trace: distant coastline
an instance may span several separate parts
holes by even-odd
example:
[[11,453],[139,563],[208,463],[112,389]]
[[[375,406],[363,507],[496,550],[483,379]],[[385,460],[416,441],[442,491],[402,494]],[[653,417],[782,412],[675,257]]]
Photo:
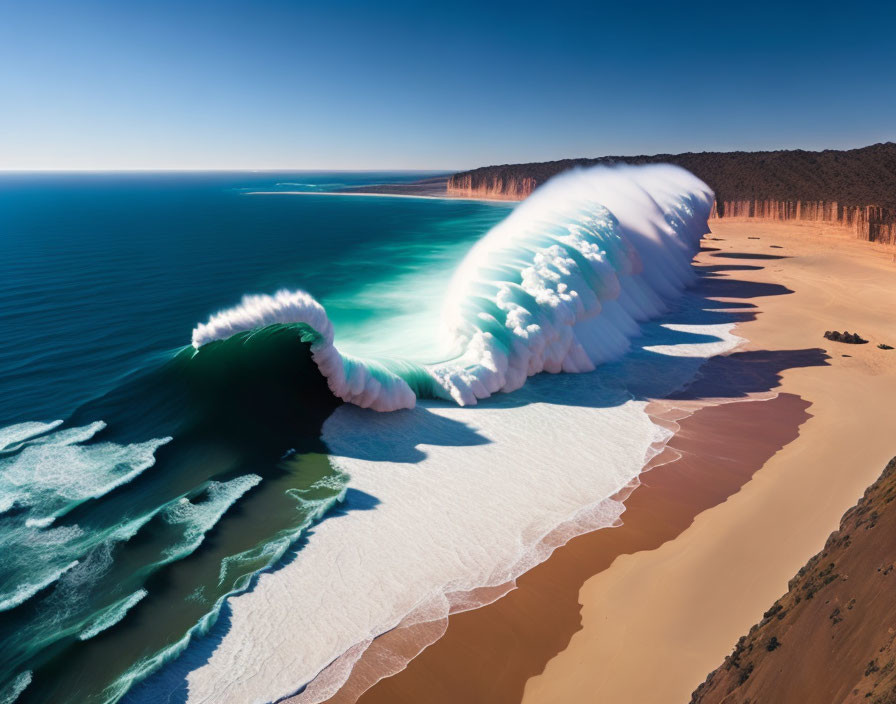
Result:
[[389,184],[378,184],[343,188],[334,190],[334,194],[375,195],[395,195],[444,198],[450,195],[448,191],[448,181],[454,176],[444,175],[442,176],[432,177],[409,183]]
[[[506,202],[510,199],[502,199],[471,195],[453,195],[443,192],[425,193],[421,191],[417,192],[406,188],[406,184],[386,184],[376,187],[352,187],[338,190],[322,191],[276,191],[268,190],[247,192],[246,195],[335,196],[402,198],[433,200],[455,200],[479,202]],[[378,190],[364,190],[367,188]]]
[[716,203],[710,219],[751,218],[766,220],[793,220],[835,224],[852,230],[858,239],[896,245],[896,143],[888,142],[850,150],[826,150],[816,152],[801,150],[742,152],[709,152],[568,159],[548,162],[487,166],[446,176],[433,177],[410,183],[380,184],[333,190],[332,195],[384,195],[498,201],[521,201],[552,176],[574,168],[597,165],[670,163],[682,166],[704,180],[716,192]]

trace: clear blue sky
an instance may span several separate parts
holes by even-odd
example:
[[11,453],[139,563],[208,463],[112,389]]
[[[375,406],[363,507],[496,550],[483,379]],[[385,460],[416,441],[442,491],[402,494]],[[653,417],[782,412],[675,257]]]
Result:
[[221,0],[217,2],[0,0],[0,169],[214,169],[229,168],[364,169],[387,168],[456,169],[488,164],[599,155],[735,149],[853,147],[896,138],[896,13],[893,3],[676,2],[542,3],[382,2]]

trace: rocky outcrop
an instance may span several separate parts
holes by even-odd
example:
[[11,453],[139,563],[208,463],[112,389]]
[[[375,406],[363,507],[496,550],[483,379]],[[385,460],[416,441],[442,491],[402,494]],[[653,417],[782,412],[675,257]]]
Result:
[[764,613],[760,622],[738,641],[733,651],[693,694],[691,704],[734,704],[766,702],[778,704],[891,704],[896,702],[896,532],[896,457],[855,506],[842,517],[840,528],[829,537],[822,551],[810,559],[789,583],[787,592]]
[[856,333],[832,331],[826,331],[823,336],[829,340],[851,344],[865,344],[869,342]]

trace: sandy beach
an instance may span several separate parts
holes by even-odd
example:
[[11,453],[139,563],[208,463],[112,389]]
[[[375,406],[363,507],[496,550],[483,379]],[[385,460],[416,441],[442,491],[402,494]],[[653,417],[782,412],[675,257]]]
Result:
[[[788,580],[820,546],[894,453],[880,413],[896,391],[896,351],[879,350],[878,343],[896,344],[889,313],[896,304],[896,269],[892,249],[858,241],[846,230],[814,224],[716,219],[697,263],[708,275],[704,292],[740,320],[736,332],[748,341],[742,349],[707,364],[702,379],[676,398],[653,405],[657,423],[677,423],[678,432],[626,502],[623,526],[577,537],[519,580],[517,588],[491,606],[451,616],[445,635],[397,675],[380,681],[361,697],[361,702],[683,702],[785,588]],[[822,338],[831,329],[859,332],[870,344],[847,345]],[[365,688],[361,675],[331,702],[354,700],[346,693]],[[401,632],[391,634],[392,650],[401,650]],[[720,399],[729,403],[707,406],[704,399]]]

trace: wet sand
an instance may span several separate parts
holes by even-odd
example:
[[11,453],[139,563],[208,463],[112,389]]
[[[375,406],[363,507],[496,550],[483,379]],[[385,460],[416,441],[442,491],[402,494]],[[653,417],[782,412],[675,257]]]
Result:
[[[359,699],[366,704],[410,702],[682,702],[731,649],[737,639],[786,588],[787,581],[820,546],[894,452],[883,413],[896,392],[896,352],[877,349],[879,341],[896,345],[892,316],[896,301],[896,268],[892,250],[858,242],[843,230],[811,224],[731,220],[712,222],[714,232],[697,261],[707,274],[706,293],[739,317],[738,333],[750,340],[746,348],[708,363],[702,379],[685,393],[653,408],[659,421],[678,417],[677,408],[699,409],[682,420],[673,441],[627,500],[622,526],[578,537],[518,580],[518,588],[490,606],[452,616],[444,636],[395,676],[380,681]],[[350,701],[370,683],[360,679],[384,664],[369,657],[356,678],[333,702]],[[848,345],[823,339],[826,329],[859,331],[871,344]],[[415,652],[413,634],[398,632],[381,652]],[[699,408],[707,397],[737,402]],[[430,624],[429,639],[441,633],[445,624]],[[771,392],[779,394],[770,401],[745,401]]]

